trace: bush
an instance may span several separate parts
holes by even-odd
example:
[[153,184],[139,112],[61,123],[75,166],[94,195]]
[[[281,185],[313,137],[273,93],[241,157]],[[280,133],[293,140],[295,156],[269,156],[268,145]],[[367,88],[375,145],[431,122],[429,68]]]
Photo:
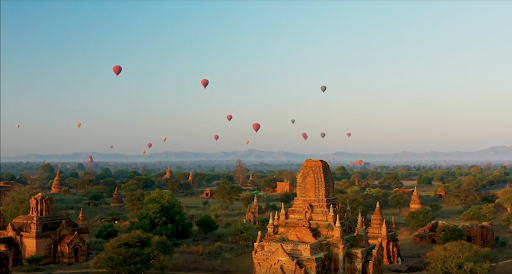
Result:
[[96,238],[98,239],[109,240],[114,238],[118,235],[119,231],[119,230],[115,228],[114,223],[110,222],[105,222],[107,223],[103,223],[102,225],[95,235]]
[[415,230],[422,228],[435,219],[435,218],[429,211],[424,209],[414,211],[410,212],[406,215],[405,220],[404,220],[408,227]]

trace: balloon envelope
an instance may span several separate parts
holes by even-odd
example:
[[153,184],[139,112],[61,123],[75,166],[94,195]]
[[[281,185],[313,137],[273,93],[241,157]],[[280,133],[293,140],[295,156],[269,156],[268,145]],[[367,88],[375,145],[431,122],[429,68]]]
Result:
[[115,65],[113,68],[113,72],[118,76],[121,72],[122,71],[122,67],[118,65]]
[[80,122],[76,122],[78,123],[76,124],[79,129],[81,127],[81,123]]
[[249,144],[249,141],[246,141],[246,144]]
[[327,135],[324,133],[322,133],[319,135],[323,138]]
[[151,142],[150,144],[149,142],[147,145],[148,148],[151,148],[152,146]]
[[302,133],[302,138],[303,136],[304,140],[307,140],[308,138],[307,133]]
[[293,125],[295,123],[295,119],[292,119],[291,122]]
[[230,121],[232,120],[232,115],[227,115],[227,120]]
[[214,135],[214,139],[217,141],[219,139],[219,135]]
[[162,139],[164,143],[165,142],[166,142],[167,139],[165,137]]
[[143,155],[147,152],[144,150],[141,151]]
[[111,144],[110,148],[112,149],[113,147]]
[[322,92],[325,92],[326,90],[326,86],[321,86],[320,88]]
[[346,134],[348,135],[346,136],[351,137],[351,133],[350,132]]
[[21,125],[17,125],[17,128],[21,127],[19,126]]
[[254,123],[253,126],[252,126],[255,132],[258,132],[260,128],[260,124],[258,123]]
[[207,86],[208,86],[209,82],[209,80],[205,79],[204,79],[202,81],[201,79],[201,84],[204,88],[205,90]]

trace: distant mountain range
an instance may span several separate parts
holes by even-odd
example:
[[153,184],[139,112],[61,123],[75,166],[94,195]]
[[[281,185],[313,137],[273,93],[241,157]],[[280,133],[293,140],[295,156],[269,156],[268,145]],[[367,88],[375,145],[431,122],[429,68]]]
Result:
[[1,162],[40,162],[44,161],[51,162],[83,162],[87,161],[88,157],[92,156],[95,162],[145,162],[168,161],[227,161],[241,159],[247,162],[302,162],[306,159],[322,159],[328,161],[343,163],[353,162],[361,158],[364,162],[377,163],[400,163],[423,162],[441,162],[445,161],[460,162],[510,161],[512,165],[512,147],[508,146],[499,146],[472,152],[427,152],[423,153],[407,152],[406,151],[392,154],[371,154],[359,153],[337,152],[329,154],[302,154],[284,151],[263,151],[252,149],[241,151],[209,153],[193,152],[168,152],[154,153],[143,155],[130,155],[114,153],[80,152],[68,154],[51,154],[47,155],[39,154],[29,154],[11,157],[1,157]]

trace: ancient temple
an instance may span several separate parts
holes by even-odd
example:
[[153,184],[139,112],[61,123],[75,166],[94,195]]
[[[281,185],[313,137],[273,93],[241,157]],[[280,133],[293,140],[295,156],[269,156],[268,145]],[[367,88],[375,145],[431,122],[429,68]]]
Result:
[[252,206],[249,205],[246,211],[245,221],[249,223],[251,223],[255,225],[258,225],[258,218],[261,216],[259,215],[265,213],[265,212],[262,207],[263,206],[258,205],[257,195],[255,195],[254,200]]
[[292,182],[288,179],[285,179],[284,182],[277,182],[277,193],[279,194],[289,192],[295,192],[294,186]]
[[[400,256],[400,249],[398,243],[399,242],[397,233],[388,228],[385,220],[382,213],[379,202],[377,202],[375,211],[371,218],[370,228],[368,228],[369,244],[376,244],[380,241],[382,242],[384,258],[383,256],[383,264],[386,265],[393,264],[397,264]],[[394,223],[394,217],[392,222]]]
[[382,241],[378,240],[376,244],[371,244],[360,213],[358,217],[357,227],[353,228],[349,223],[350,209],[348,205],[343,209],[335,198],[332,174],[328,165],[325,161],[307,159],[297,175],[297,196],[294,200],[292,207],[286,212],[283,204],[280,215],[273,217],[271,213],[267,233],[262,240],[260,231],[253,252],[253,274],[272,274],[276,273],[285,274],[297,273],[320,274],[342,273],[359,274],[381,274],[384,256]]
[[206,198],[208,199],[213,197],[213,191],[210,189],[205,189],[203,192],[203,196],[202,194],[201,198]]
[[118,187],[116,187],[114,192],[113,194],[113,198],[111,200],[111,207],[121,207],[125,204],[124,203],[122,199],[121,195],[118,189]]
[[92,156],[89,156],[88,160],[85,162],[88,164],[94,164],[94,162]]
[[60,180],[60,171],[58,168],[56,175],[56,176],[53,181],[51,189],[51,193],[61,193],[62,188],[63,188],[61,183]]
[[252,190],[256,188],[256,186],[253,179],[253,175],[254,174],[250,173],[250,177],[248,181],[247,182],[247,186],[245,187],[241,187],[244,189]]
[[53,214],[53,199],[40,193],[30,198],[30,210],[28,215],[19,216],[5,226],[0,228],[0,242],[7,245],[7,247],[13,254],[13,264],[16,265],[22,262],[23,259],[35,255],[41,256],[45,259],[40,263],[52,263],[71,264],[77,262],[85,262],[87,255],[87,247],[86,238],[89,233],[86,219],[81,209],[77,222],[73,221],[66,216]]
[[415,187],[411,197],[409,208],[410,211],[413,211],[418,210],[422,208],[421,201],[419,194],[418,193],[416,185]]
[[163,179],[169,179],[173,177],[172,171],[171,170],[171,166],[169,165],[165,175],[164,175]]
[[191,171],[189,175],[188,181],[191,185],[194,188],[198,188],[198,184],[193,175],[193,171]]

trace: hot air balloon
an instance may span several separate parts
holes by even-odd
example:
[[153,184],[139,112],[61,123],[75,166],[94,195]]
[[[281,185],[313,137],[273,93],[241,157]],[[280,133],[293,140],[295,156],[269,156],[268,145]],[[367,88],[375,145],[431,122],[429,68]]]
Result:
[[187,166],[190,165],[190,162],[187,162],[186,166],[187,164]]
[[260,124],[258,123],[254,123],[253,126],[252,126],[255,132],[258,132],[260,128]]
[[227,115],[227,120],[230,121],[232,120],[232,115]]
[[111,145],[110,147],[112,150],[113,146],[113,145]]
[[115,65],[113,68],[114,73],[118,76],[121,72],[122,71],[122,67],[118,65]]
[[160,165],[161,163],[161,161],[158,161],[157,165]]
[[350,132],[346,134],[348,137],[351,137],[351,133]]
[[61,167],[62,165],[62,163],[60,163],[59,162],[58,167]]
[[162,139],[164,143],[165,142],[166,142],[167,139],[165,137]]
[[79,122],[76,123],[76,124],[79,129],[81,127],[81,123]]
[[19,126],[21,125],[17,125],[17,128],[21,127]]
[[141,151],[143,155],[147,152],[144,150]]
[[325,92],[326,90],[326,86],[321,86],[320,88],[322,92]]
[[327,135],[324,133],[322,133],[320,134],[321,138],[323,138]]
[[246,141],[246,144],[249,144],[249,141]]
[[302,133],[302,138],[303,136],[304,140],[307,140],[308,138],[307,133]]
[[292,119],[291,122],[293,125],[295,123],[295,119]]
[[219,139],[219,135],[214,135],[214,139],[217,141]]
[[147,146],[149,149],[153,146],[152,145],[151,143],[148,143]]
[[202,81],[201,79],[201,84],[204,88],[205,90],[207,86],[208,86],[209,82],[209,80],[207,79],[203,79]]

